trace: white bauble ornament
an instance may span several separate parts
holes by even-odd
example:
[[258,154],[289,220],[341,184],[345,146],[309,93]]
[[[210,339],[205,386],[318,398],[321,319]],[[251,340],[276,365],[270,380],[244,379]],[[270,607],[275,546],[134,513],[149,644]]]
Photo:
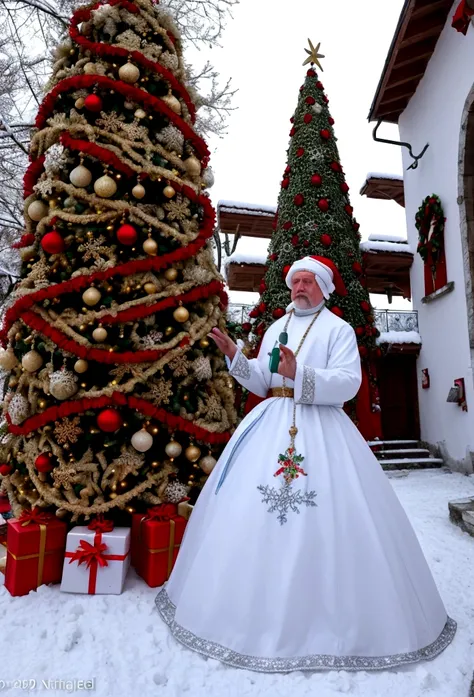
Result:
[[119,70],[119,79],[129,84],[134,84],[138,80],[140,76],[140,72],[137,66],[131,63],[128,63],[121,66]]
[[92,174],[88,168],[83,165],[79,165],[71,171],[69,177],[72,184],[77,187],[84,188],[90,184],[92,180]]
[[83,359],[78,359],[80,360],[77,360],[74,366],[74,371],[79,374],[85,373],[88,369],[89,366],[87,361]]
[[182,446],[177,442],[175,441],[171,441],[166,445],[165,450],[166,453],[170,458],[174,459],[180,456],[182,452]]
[[107,338],[107,330],[102,327],[98,327],[93,331],[92,335],[95,341],[99,343],[100,343],[104,342]]
[[311,106],[312,110],[318,115],[319,115],[322,113],[323,109],[323,107],[317,102]]
[[200,161],[196,157],[192,155],[182,162],[183,163],[187,172],[190,176],[195,177],[199,176],[201,172],[201,165]]
[[113,178],[108,175],[104,175],[96,180],[94,184],[94,190],[96,194],[100,197],[105,198],[109,198],[115,194],[117,190],[117,185]]
[[134,112],[134,116],[138,119],[142,119],[146,118],[146,113],[143,109],[139,108]]
[[8,411],[11,421],[15,425],[19,425],[26,419],[27,419],[30,413],[30,405],[27,399],[21,394],[16,394],[12,399],[8,407]]
[[169,94],[163,97],[162,98],[162,99],[167,105],[171,110],[177,114],[181,114],[181,104],[179,101],[173,94],[169,93]]
[[164,500],[170,503],[177,504],[187,498],[187,494],[190,488],[178,481],[175,481],[168,484],[164,492],[163,496]]
[[22,365],[24,369],[28,372],[32,373],[38,370],[43,364],[43,359],[39,353],[35,350],[31,350],[24,355],[22,359]]
[[92,287],[83,292],[82,298],[85,304],[89,306],[93,306],[97,304],[101,299],[101,294],[97,288]]
[[12,349],[7,350],[2,350],[0,353],[0,367],[7,371],[9,371],[18,365],[18,360],[15,355]]
[[206,474],[210,474],[214,468],[217,462],[215,458],[210,455],[206,456],[200,460],[199,465],[204,472]]
[[153,443],[153,438],[146,429],[142,429],[133,435],[131,441],[132,446],[139,452],[146,452],[152,447]]
[[44,217],[46,216],[49,210],[48,206],[43,202],[39,200],[36,200],[29,204],[27,211],[28,215],[30,219],[36,222],[40,221]]
[[146,191],[143,185],[142,184],[138,184],[134,186],[132,190],[132,194],[135,198],[140,199],[144,198],[145,194],[146,196]]
[[202,181],[205,187],[206,188],[210,188],[214,185],[215,179],[214,174],[211,168],[207,167],[202,176]]
[[72,371],[64,370],[59,370],[52,373],[49,378],[50,382],[50,394],[55,398],[62,401],[70,398],[78,392],[77,377]]
[[132,102],[126,101],[124,103],[124,108],[129,109],[129,110],[134,108],[134,104]]
[[85,103],[85,99],[83,97],[79,97],[75,102],[75,108],[80,109],[84,108]]

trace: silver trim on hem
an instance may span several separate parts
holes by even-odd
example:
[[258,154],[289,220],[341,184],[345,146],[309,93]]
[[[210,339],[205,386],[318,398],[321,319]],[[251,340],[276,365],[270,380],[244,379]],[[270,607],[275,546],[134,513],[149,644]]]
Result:
[[188,648],[207,657],[215,659],[232,667],[267,673],[286,673],[294,671],[338,670],[353,671],[366,671],[385,670],[425,660],[432,660],[442,652],[452,641],[455,635],[457,626],[456,622],[449,617],[439,637],[430,645],[422,649],[412,652],[380,657],[315,655],[292,658],[265,658],[242,655],[213,642],[201,639],[177,623],[174,618],[176,610],[164,587],[158,594],[155,601],[159,613],[164,621],[169,627],[175,639]]

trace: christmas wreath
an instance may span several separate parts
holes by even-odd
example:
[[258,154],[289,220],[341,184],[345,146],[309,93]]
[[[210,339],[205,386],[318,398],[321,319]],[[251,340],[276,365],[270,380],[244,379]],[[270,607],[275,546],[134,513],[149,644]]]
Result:
[[431,255],[432,263],[436,263],[442,250],[444,238],[445,221],[444,212],[442,207],[440,198],[434,194],[425,198],[416,215],[416,227],[419,233],[419,238],[417,250],[425,263],[428,261],[430,249]]

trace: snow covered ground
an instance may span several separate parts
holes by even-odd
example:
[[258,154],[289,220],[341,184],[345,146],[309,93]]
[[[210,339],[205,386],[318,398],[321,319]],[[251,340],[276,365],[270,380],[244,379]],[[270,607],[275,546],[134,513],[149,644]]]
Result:
[[[334,697],[339,694],[360,697],[468,697],[474,662],[474,540],[448,522],[448,500],[474,495],[474,478],[442,471],[423,471],[391,476],[391,481],[416,530],[450,615],[458,622],[458,632],[452,645],[434,661],[403,669],[371,674],[342,672],[278,675],[257,674],[225,667],[212,660],[207,660],[183,648],[170,638],[154,607],[155,590],[148,588],[131,570],[123,596],[88,596],[61,594],[58,587],[43,587],[24,598],[13,598],[0,586],[0,693],[13,696],[27,693],[27,689],[5,687],[3,681],[19,679],[37,682],[30,692],[61,696],[73,692],[74,685],[59,681],[94,680],[94,694],[100,697],[274,697]],[[208,601],[205,588],[196,588],[196,602],[204,606]],[[43,679],[50,688],[42,686]]]

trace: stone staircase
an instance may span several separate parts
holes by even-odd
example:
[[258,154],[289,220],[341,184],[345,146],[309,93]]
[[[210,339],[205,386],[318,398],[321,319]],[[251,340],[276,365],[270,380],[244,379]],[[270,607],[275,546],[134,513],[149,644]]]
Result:
[[410,469],[415,470],[433,468],[440,468],[444,466],[443,460],[432,456],[429,450],[422,448],[417,440],[409,440],[387,441],[376,440],[368,442],[370,447],[381,464],[382,468],[387,471],[400,470],[406,470]]

